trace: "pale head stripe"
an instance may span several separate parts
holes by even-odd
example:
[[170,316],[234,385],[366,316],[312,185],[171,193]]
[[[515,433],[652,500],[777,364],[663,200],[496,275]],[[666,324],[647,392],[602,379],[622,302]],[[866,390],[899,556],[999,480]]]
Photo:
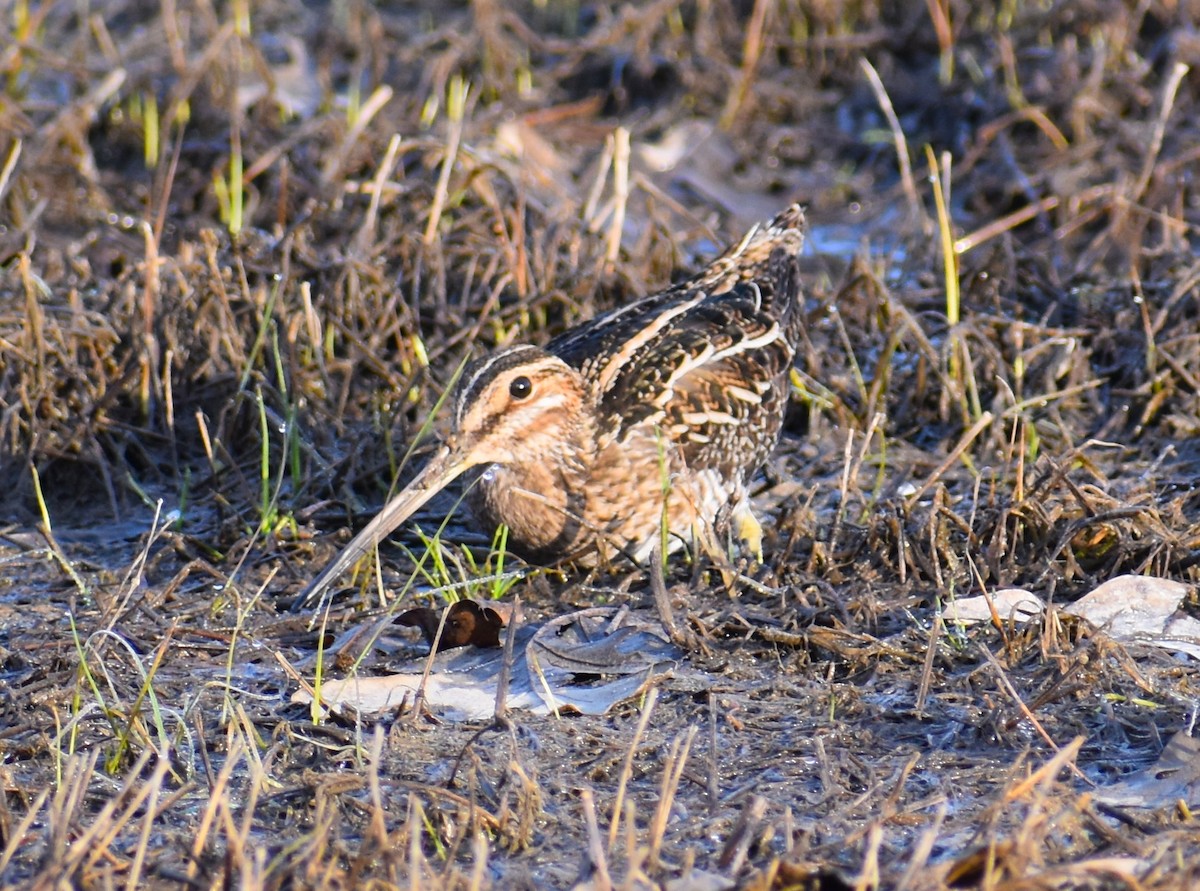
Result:
[[464,377],[458,389],[454,407],[454,415],[457,424],[461,426],[467,410],[479,397],[489,381],[504,371],[517,366],[543,352],[533,345],[522,345],[502,350],[482,360],[477,367],[469,370],[469,377]]

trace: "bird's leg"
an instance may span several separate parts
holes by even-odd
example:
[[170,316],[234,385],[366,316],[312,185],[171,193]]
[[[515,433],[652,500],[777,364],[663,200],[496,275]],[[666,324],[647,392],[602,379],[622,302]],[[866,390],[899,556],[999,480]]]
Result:
[[750,554],[757,563],[761,564],[763,560],[762,542],[763,536],[763,530],[761,524],[754,515],[748,499],[744,494],[734,506],[731,517],[732,532],[739,541],[744,551]]
[[732,549],[733,539],[737,540],[739,550],[758,563],[762,563],[762,526],[753,513],[747,492],[741,489],[735,491],[733,500],[720,510],[714,520],[698,519],[694,527],[694,539],[720,573],[726,588],[732,592],[734,581],[743,577],[734,562]]
[[734,593],[734,582],[738,577],[738,573],[729,556],[727,547],[724,547],[717,529],[717,523],[699,516],[693,526],[693,540],[719,572],[726,589],[732,594]]

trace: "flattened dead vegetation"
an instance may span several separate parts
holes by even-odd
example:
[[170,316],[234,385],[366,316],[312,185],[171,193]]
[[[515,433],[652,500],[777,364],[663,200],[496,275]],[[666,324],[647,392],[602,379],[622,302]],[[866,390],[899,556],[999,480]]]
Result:
[[[13,887],[937,889],[1159,891],[1200,885],[1196,638],[1200,505],[1200,302],[1196,11],[1185,3],[864,4],[725,2],[464,4],[17,3],[0,20],[0,882]],[[808,321],[785,438],[756,492],[767,559],[728,584],[706,564],[674,559],[662,580],[626,566],[611,574],[530,569],[472,529],[446,492],[317,618],[283,608],[425,458],[439,400],[462,361],[500,345],[537,341],[692,270],[740,231],[801,200],[813,229],[804,261]],[[593,608],[653,627],[666,655],[595,714],[503,707],[465,721],[412,693],[373,713],[292,701],[335,680],[392,676],[430,651],[421,631],[391,621],[409,608],[520,599],[526,630]],[[1122,633],[1120,597],[1092,615],[1070,605],[1120,578],[1160,598],[1156,630]],[[562,673],[548,695],[527,652],[523,682],[543,704],[569,686],[588,696],[618,675],[610,664]],[[965,601],[981,610],[970,625],[955,610]]]

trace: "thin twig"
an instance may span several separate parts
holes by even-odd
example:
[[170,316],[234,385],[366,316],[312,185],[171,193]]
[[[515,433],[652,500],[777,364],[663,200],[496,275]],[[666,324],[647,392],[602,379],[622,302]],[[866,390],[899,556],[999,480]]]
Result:
[[504,645],[504,651],[501,670],[497,685],[496,698],[494,714],[495,722],[502,725],[507,725],[507,703],[508,693],[514,662],[515,639],[517,629],[521,621],[521,601],[519,595],[515,595],[512,602],[512,608]]
[[[1004,690],[1023,715],[1047,745],[1059,755],[1080,743],[1079,738],[1065,749],[1060,748],[1055,742],[1023,700],[1009,678],[1007,673],[988,647],[981,643],[979,648],[989,663],[996,671],[997,676]],[[1095,785],[1093,781],[1088,778],[1072,763],[1071,768],[1078,778],[1091,785]],[[1014,796],[1011,792],[1008,797],[1010,801]],[[1031,776],[1027,782],[1031,782],[1035,779]]]
[[993,422],[995,416],[989,411],[985,411],[962,437],[953,450],[930,475],[918,490],[908,497],[906,501],[906,507],[910,510],[965,451],[980,434],[985,429]]
[[608,241],[606,251],[606,263],[610,271],[619,257],[629,193],[630,133],[625,127],[618,127],[613,135],[614,206],[609,228]]
[[613,803],[612,816],[608,837],[608,848],[610,852],[616,841],[627,786],[632,774],[634,759],[654,710],[658,695],[658,687],[650,688],[646,696],[638,723],[623,763]]
[[1164,140],[1167,123],[1174,105],[1177,92],[1183,77],[1189,72],[1189,66],[1177,61],[1164,85],[1163,98],[1139,176],[1131,196],[1132,201],[1137,202],[1144,194],[1148,186]]
[[768,12],[775,4],[770,0],[756,0],[747,27],[742,56],[743,61],[735,88],[729,94],[719,122],[720,130],[727,131],[731,130],[744,103],[754,79],[759,61],[762,55],[763,40]]
[[923,219],[923,210],[913,176],[911,160],[905,136],[890,98],[877,71],[865,57],[860,57],[860,65],[867,77],[878,103],[888,122],[897,154],[903,190],[910,205],[910,211],[914,219]]
[[14,140],[4,166],[0,173],[0,201],[2,201],[10,179],[15,169],[20,157],[22,149],[22,140],[18,138]]
[[591,879],[587,886],[600,891],[609,891],[612,887],[604,846],[599,831],[595,807],[594,795],[590,789],[585,788],[580,790],[580,797],[584,814],[588,840],[587,856],[591,869],[581,869],[580,883]]

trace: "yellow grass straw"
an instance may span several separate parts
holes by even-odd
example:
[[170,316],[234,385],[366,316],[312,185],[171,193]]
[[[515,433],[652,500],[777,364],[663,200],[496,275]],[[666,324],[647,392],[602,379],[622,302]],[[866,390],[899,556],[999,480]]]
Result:
[[944,175],[946,181],[944,190],[937,160],[932,148],[926,143],[925,151],[929,168],[937,218],[942,257],[946,296],[946,312],[949,325],[953,327],[960,321],[960,295],[957,259],[947,200],[949,189],[949,171],[950,167],[948,153],[943,155]]

